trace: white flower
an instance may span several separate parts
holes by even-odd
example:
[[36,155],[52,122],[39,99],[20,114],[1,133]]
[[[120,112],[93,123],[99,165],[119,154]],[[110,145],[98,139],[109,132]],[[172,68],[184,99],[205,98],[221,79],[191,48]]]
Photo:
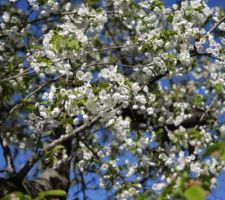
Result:
[[155,183],[157,184],[153,184],[152,189],[158,191],[163,189],[166,185],[166,183]]
[[117,77],[117,82],[119,85],[123,85],[125,81],[124,77],[122,76],[124,75],[118,74]]
[[79,123],[79,119],[78,118],[74,118],[73,123],[74,125],[78,125]]
[[137,94],[140,90],[141,89],[138,83],[133,83],[132,86],[132,90],[134,94]]
[[101,70],[101,76],[106,79],[108,79],[110,77],[110,73],[109,69],[108,69],[105,68]]
[[136,104],[132,106],[132,109],[136,109],[134,110],[138,109],[138,104],[137,106]]
[[88,109],[91,113],[96,114],[99,109],[100,106],[98,102],[88,101],[86,105],[87,111]]
[[187,65],[191,64],[190,63],[190,55],[189,51],[185,50],[183,50],[179,55],[179,60],[180,60],[182,64]]
[[183,119],[181,116],[177,116],[174,121],[174,125],[177,126],[178,126],[182,123]]
[[154,108],[152,107],[148,108],[147,111],[148,115],[150,115],[154,114]]
[[48,13],[44,10],[42,10],[40,14],[43,16],[47,16]]
[[131,195],[137,195],[138,194],[138,190],[136,188],[132,187],[129,189],[130,196]]
[[107,170],[109,168],[108,164],[105,163],[101,165],[101,169],[103,170]]
[[10,18],[10,16],[8,12],[4,12],[2,16],[3,21],[5,22],[9,22]]
[[67,11],[69,11],[71,8],[71,3],[69,1],[67,4],[66,2],[65,9]]
[[53,118],[54,118],[58,117],[61,111],[58,107],[56,107],[52,110],[51,114]]
[[90,72],[86,72],[83,78],[83,81],[90,82],[92,78],[92,73]]
[[135,95],[135,100],[141,103],[142,104],[146,104],[147,103],[146,99],[144,95],[137,95],[136,97]]
[[146,74],[148,76],[152,76],[153,72],[152,71],[149,67],[144,67],[143,70]]
[[92,158],[93,154],[90,152],[85,151],[83,154],[83,159],[86,160],[90,160]]
[[117,81],[117,75],[115,73],[111,72],[109,75],[110,82],[111,81]]
[[84,76],[85,75],[83,71],[79,70],[76,74],[77,79],[79,80],[83,80]]
[[41,111],[40,114],[40,116],[44,117],[42,118],[47,118],[48,116],[46,112],[47,111]]
[[88,14],[89,11],[88,10],[86,7],[85,8],[83,4],[82,7],[80,7],[78,11],[78,15],[84,15]]
[[136,168],[132,166],[129,168],[129,170],[126,176],[129,177],[133,175],[136,171]]
[[121,94],[117,92],[113,94],[113,97],[112,97],[115,102],[118,102],[121,98]]
[[190,165],[190,170],[194,173],[196,173],[194,174],[198,177],[201,173],[203,170],[204,169],[201,169],[200,163],[197,162],[193,163],[193,161]]
[[47,50],[46,52],[46,56],[51,59],[54,59],[56,56],[54,52],[53,51]]
[[65,70],[68,71],[72,68],[71,67],[70,64],[65,64],[64,67]]
[[85,35],[84,34],[81,30],[76,30],[76,35],[78,40],[82,43],[86,43],[88,41],[88,37]]
[[102,100],[104,100],[108,98],[107,95],[106,90],[101,90],[99,93],[99,98]]

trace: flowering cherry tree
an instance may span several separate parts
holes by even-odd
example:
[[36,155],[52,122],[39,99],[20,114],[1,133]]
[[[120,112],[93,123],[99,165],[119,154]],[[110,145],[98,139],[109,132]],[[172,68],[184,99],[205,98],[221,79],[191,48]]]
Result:
[[[19,1],[11,0],[0,3],[0,142],[2,150],[2,162],[5,167],[1,168],[0,189],[0,196],[6,199],[52,199],[65,199],[70,187],[75,199],[89,199],[88,190],[105,190],[107,195],[104,199],[127,199],[132,198],[141,200],[148,199],[205,199],[215,185],[219,173],[224,169],[225,151],[224,145],[225,131],[224,119],[225,93],[225,70],[224,66],[225,54],[225,11],[218,7],[210,8],[205,0],[182,0],[168,8],[159,0],[92,0],[78,1],[56,0],[34,0],[22,1],[26,8],[22,8]],[[22,163],[18,164],[18,156],[29,154]]]

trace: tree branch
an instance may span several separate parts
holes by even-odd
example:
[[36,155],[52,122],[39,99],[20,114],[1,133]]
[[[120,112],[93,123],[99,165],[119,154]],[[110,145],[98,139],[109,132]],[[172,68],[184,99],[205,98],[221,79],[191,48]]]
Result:
[[86,124],[82,125],[76,129],[71,133],[65,135],[53,141],[40,151],[36,154],[33,154],[33,155],[22,168],[18,173],[17,175],[18,179],[22,181],[33,166],[41,157],[45,155],[45,153],[50,151],[51,150],[56,146],[63,143],[64,142],[74,137],[81,132],[90,127],[95,123],[102,117],[99,116],[97,116],[93,118],[89,124]]
[[220,24],[224,21],[225,21],[225,16],[219,20],[209,31],[208,33],[211,33],[215,31]]
[[[32,96],[37,93],[45,87],[52,83],[57,81],[59,79],[65,76],[66,75],[62,75],[56,78],[57,79],[50,80],[40,86],[23,98],[27,99],[31,97]],[[13,112],[14,112],[18,109],[22,107],[24,104],[21,102],[18,103],[12,107],[10,111],[8,113],[3,119],[4,122]]]
[[34,73],[34,71],[29,72],[30,68],[27,69],[23,72],[13,76],[5,78],[0,80],[0,82],[9,81],[16,78],[29,74]]
[[84,56],[89,54],[98,52],[103,51],[114,49],[119,49],[133,46],[137,46],[139,44],[131,44],[127,45],[123,45],[115,46],[111,46],[95,50],[88,52],[83,53],[78,55],[79,56]]
[[11,175],[12,175],[16,173],[15,167],[14,164],[11,153],[10,149],[7,143],[3,138],[2,136],[3,130],[3,124],[1,120],[0,123],[0,145],[2,146],[3,152],[4,157],[6,162],[7,168],[7,170],[6,170],[10,176]]
[[[65,142],[77,136],[80,132],[84,131],[88,128],[90,128],[103,117],[101,114],[100,116],[96,116],[88,123],[84,124],[77,128],[71,133],[70,133],[63,135],[59,138],[53,141],[47,145],[41,150],[36,154],[36,153],[34,154],[20,170],[17,174],[16,177],[17,175],[18,180],[22,181],[33,166],[37,161],[56,146]],[[107,110],[104,112],[108,112],[112,109],[115,109],[121,106],[121,104],[119,104],[114,107]]]
[[83,173],[81,173],[83,172],[79,170],[80,172],[81,180],[82,188],[81,188],[83,195],[83,200],[86,200],[87,198],[86,190],[86,186]]

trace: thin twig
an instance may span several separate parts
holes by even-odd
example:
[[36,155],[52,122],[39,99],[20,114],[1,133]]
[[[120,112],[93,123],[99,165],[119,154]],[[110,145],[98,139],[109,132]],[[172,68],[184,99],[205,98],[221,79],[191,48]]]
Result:
[[192,56],[206,56],[212,58],[216,60],[223,61],[221,58],[214,56],[210,53],[197,53],[197,52]]
[[215,31],[220,24],[224,21],[225,21],[225,16],[219,20],[209,31],[208,33],[211,33]]
[[[34,71],[28,72],[23,71],[25,72],[18,74],[14,76],[8,77],[4,79],[0,80],[0,82],[9,81],[13,79],[15,79],[25,75],[34,73]],[[26,71],[27,71],[27,70],[26,69]]]
[[133,46],[137,46],[139,44],[131,44],[129,45],[125,45],[113,46],[107,47],[100,49],[95,50],[88,52],[83,53],[78,55],[78,56],[82,56],[87,55],[93,53],[100,52],[101,51],[105,51],[113,49],[119,49]]
[[199,126],[206,116],[213,106],[215,102],[217,99],[217,95],[215,95],[212,100],[210,104],[203,114],[201,116],[199,120],[199,122],[195,127],[195,129],[199,127]]
[[[51,17],[57,17],[69,15],[77,15],[79,16],[77,11],[68,11],[70,12],[55,13],[51,13],[47,16],[46,16],[39,18],[33,19],[35,20],[28,21],[29,24],[32,24],[43,21],[43,20],[47,20]],[[118,13],[110,11],[108,11],[105,13],[112,14],[118,14]],[[48,22],[50,22],[49,20]]]
[[[30,93],[26,96],[23,98],[27,99],[31,97],[35,94],[37,93],[44,88],[52,83],[65,76],[66,75],[62,75],[60,76],[55,79],[50,80],[42,85],[40,86],[36,89]],[[23,105],[24,107],[24,103],[20,102],[16,104],[8,113],[4,118],[3,121],[4,121],[13,113],[18,109],[22,107]]]
[[97,152],[94,151],[94,149],[92,149],[88,143],[83,139],[80,137],[79,136],[79,140],[89,149],[96,158],[100,159],[100,158],[97,153]]
[[12,80],[16,78],[18,78],[25,75],[34,73],[34,71],[30,72],[28,72],[20,74],[14,75],[16,76],[13,76],[0,80],[0,82],[8,81]]

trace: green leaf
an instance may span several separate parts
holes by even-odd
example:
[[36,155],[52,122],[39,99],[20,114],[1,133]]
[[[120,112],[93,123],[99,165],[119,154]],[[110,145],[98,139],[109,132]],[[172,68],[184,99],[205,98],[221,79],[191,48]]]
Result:
[[177,33],[177,32],[173,30],[167,29],[163,29],[162,31],[161,29],[160,37],[165,41],[169,39],[169,37],[171,37],[178,34]]
[[206,193],[205,193],[204,189],[200,186],[193,186],[189,187],[185,192],[184,195],[187,199],[188,200],[205,200]]
[[225,161],[225,152],[224,150],[221,154],[220,159],[221,157],[221,160]]
[[16,198],[20,200],[31,200],[32,199],[31,196],[24,194],[21,192],[14,192],[9,194],[8,194],[2,198],[0,200],[9,200],[16,199]]
[[158,0],[153,0],[151,4],[151,10],[152,10],[156,7],[160,8],[161,10],[163,8],[164,4],[163,5],[162,1]]
[[9,63],[11,64],[8,64],[8,72],[12,72],[15,68],[14,64],[13,63]]
[[85,3],[90,6],[93,5],[94,5],[99,3],[99,0],[85,0]]
[[0,100],[4,101],[2,102],[9,100],[12,96],[14,93],[14,89],[15,89],[11,84],[10,82],[4,82],[1,84],[2,90],[2,92],[0,96]]
[[145,192],[139,195],[138,196],[137,200],[149,200],[149,198],[150,192],[148,191]]
[[63,40],[65,39],[61,36],[57,34],[55,34],[52,36],[51,43],[53,46],[53,50],[58,51],[60,47],[64,46],[63,45]]
[[109,83],[103,82],[102,82],[97,85],[93,85],[93,89],[96,94],[97,94],[101,91],[108,88],[109,87]]
[[133,82],[129,80],[125,80],[125,84],[130,88],[131,88],[133,83],[131,83]]
[[214,88],[215,89],[217,93],[222,93],[223,91],[223,87],[221,83],[219,83],[215,85]]
[[64,49],[69,50],[78,50],[80,46],[80,43],[75,37],[71,38],[70,36],[70,38],[59,35],[57,34],[58,33],[54,34],[51,40],[51,44],[53,45],[53,50],[56,52],[60,52]]
[[36,200],[40,200],[41,197],[42,199],[46,197],[53,197],[51,196],[58,197],[66,197],[66,192],[63,190],[50,190],[48,191],[44,191],[39,193],[37,198],[34,199]]
[[202,98],[204,97],[200,95],[196,95],[193,100],[194,105],[198,106],[202,103],[204,98]]
[[71,118],[64,118],[61,120],[62,124],[73,124],[73,119]]
[[199,131],[194,128],[190,130],[188,134],[189,134],[189,138],[192,139],[196,139],[200,140],[203,136],[200,131]]
[[217,151],[220,151],[221,149],[221,143],[216,143],[218,144],[214,144],[208,147],[206,150],[204,155],[205,157],[210,155]]
[[31,101],[31,99],[27,98],[22,98],[21,101],[23,103],[30,103]]
[[62,145],[57,145],[51,150],[52,152],[53,153],[60,151],[60,150],[66,148]]
[[43,5],[47,2],[44,0],[38,0],[38,3],[41,5]]
[[101,82],[98,87],[99,87],[100,90],[107,89],[109,87],[109,83]]
[[45,57],[38,56],[36,57],[35,58],[38,63],[45,63],[47,66],[47,68],[50,68],[53,63],[51,60]]
[[169,14],[167,18],[169,22],[171,22],[172,23],[174,16],[173,14]]
[[32,112],[36,110],[36,106],[32,104],[28,104],[30,105],[26,105],[25,109],[30,112]]

